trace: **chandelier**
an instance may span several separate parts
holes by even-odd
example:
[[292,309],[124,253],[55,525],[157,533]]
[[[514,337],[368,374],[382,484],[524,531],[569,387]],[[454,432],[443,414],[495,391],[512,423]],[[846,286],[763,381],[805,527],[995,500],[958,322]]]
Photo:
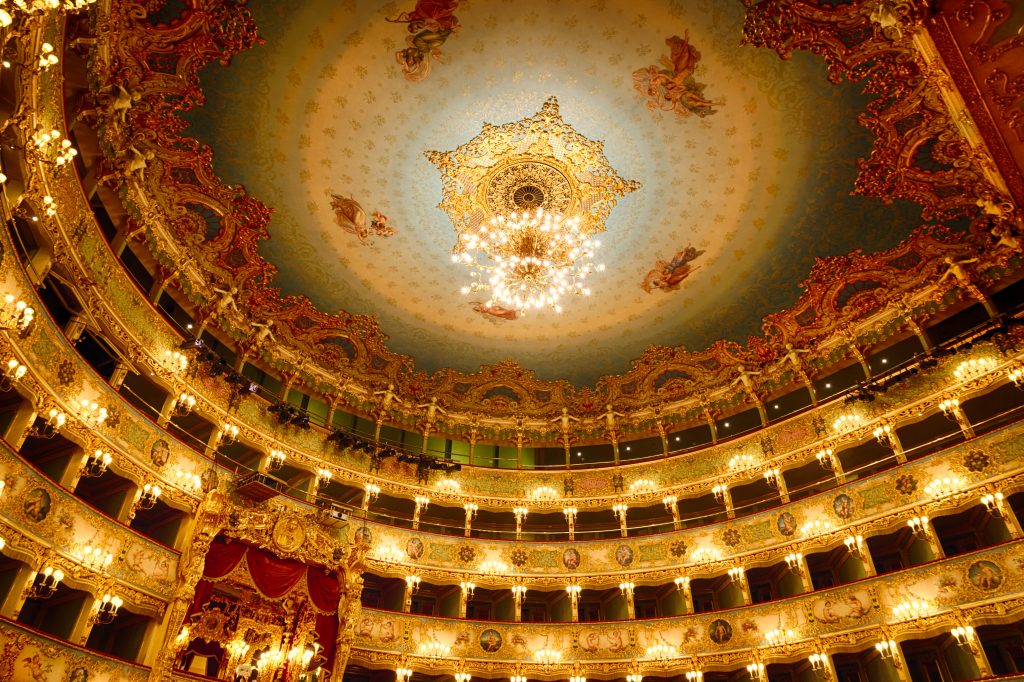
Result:
[[594,237],[605,230],[605,222],[618,199],[639,188],[638,182],[621,179],[603,154],[603,143],[585,138],[561,118],[556,98],[550,97],[539,112],[527,118],[502,125],[484,124],[481,134],[451,152],[427,152],[428,159],[442,172],[442,198],[439,207],[447,212],[458,234],[451,261],[469,268],[470,282],[461,288],[463,294],[484,292],[487,308],[501,308],[520,314],[547,308],[560,313],[568,296],[588,296],[587,277],[605,268],[593,260],[600,242]]
[[604,264],[593,265],[594,250],[601,245],[598,240],[590,239],[582,229],[580,216],[566,217],[559,213],[550,213],[539,207],[534,211],[528,210],[493,216],[475,232],[468,233],[452,255],[453,262],[469,265],[472,282],[460,290],[464,294],[486,292],[488,297],[487,306],[499,305],[523,314],[532,309],[550,308],[560,313],[562,297],[568,294],[590,296],[590,290],[583,283],[591,273],[605,270]]

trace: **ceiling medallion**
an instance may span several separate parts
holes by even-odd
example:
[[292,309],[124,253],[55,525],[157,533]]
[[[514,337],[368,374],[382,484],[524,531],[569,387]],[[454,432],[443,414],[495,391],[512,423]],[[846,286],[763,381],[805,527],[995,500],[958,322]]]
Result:
[[603,143],[582,136],[560,117],[556,97],[549,98],[535,116],[497,126],[485,123],[480,134],[452,152],[426,152],[427,158],[438,167],[442,176],[442,201],[438,206],[450,216],[458,236],[451,260],[469,268],[471,280],[462,293],[485,291],[490,296],[484,307],[524,314],[529,310],[549,308],[561,313],[564,295],[589,295],[585,278],[604,267],[592,262],[599,243],[594,237],[605,230],[605,222],[618,199],[641,187],[636,181],[623,180],[610,165],[603,152]]

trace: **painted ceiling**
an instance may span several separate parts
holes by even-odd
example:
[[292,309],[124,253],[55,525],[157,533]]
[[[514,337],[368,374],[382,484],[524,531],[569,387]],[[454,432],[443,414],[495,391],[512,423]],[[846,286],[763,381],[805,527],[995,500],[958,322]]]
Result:
[[[739,45],[744,5],[723,0],[596,0],[589,2],[530,0],[429,0],[380,3],[327,0],[250,0],[264,43],[236,57],[228,69],[215,64],[202,73],[207,104],[191,113],[192,134],[213,147],[216,172],[225,182],[242,184],[275,211],[260,253],[279,270],[274,283],[286,294],[305,294],[324,310],[376,315],[393,351],[410,355],[418,369],[475,371],[480,365],[512,358],[544,379],[560,379],[587,386],[603,374],[622,373],[651,343],[700,350],[720,338],[742,341],[759,331],[762,316],[793,304],[816,257],[893,247],[920,222],[914,207],[851,196],[858,159],[869,155],[871,136],[855,122],[868,100],[853,87],[828,84],[821,60],[800,53],[785,63],[772,52]],[[484,297],[460,294],[469,274],[450,262],[456,236],[449,216],[439,209],[442,177],[423,152],[456,149],[477,135],[485,123],[502,124],[534,115],[551,95],[557,97],[563,119],[588,139],[604,141],[604,153],[615,172],[642,185],[618,201],[607,220],[599,257],[608,267],[588,280],[592,296],[569,301],[563,314],[541,311],[511,321],[479,312]],[[634,72],[651,68],[674,79],[691,109],[649,108],[648,98],[634,87]],[[677,49],[672,63],[667,38],[681,36],[699,55]],[[665,283],[656,270],[676,260],[676,281]],[[429,63],[403,67],[396,53],[407,59],[425,54]],[[418,11],[429,22],[397,22]]]

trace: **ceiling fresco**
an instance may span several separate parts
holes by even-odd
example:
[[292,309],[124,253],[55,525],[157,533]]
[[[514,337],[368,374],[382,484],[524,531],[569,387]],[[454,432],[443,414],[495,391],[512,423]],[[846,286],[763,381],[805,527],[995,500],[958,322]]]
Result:
[[[499,0],[370,3],[366,2],[253,0],[249,4],[266,43],[236,56],[228,69],[215,64],[202,73],[207,103],[189,114],[192,134],[213,147],[216,172],[226,183],[240,183],[274,210],[261,252],[279,271],[274,282],[286,294],[306,294],[321,310],[376,315],[393,351],[412,355],[417,369],[475,371],[480,365],[512,358],[541,377],[591,385],[602,374],[623,372],[651,344],[701,349],[720,338],[742,341],[759,331],[762,316],[794,304],[816,257],[893,247],[919,223],[917,207],[852,196],[857,160],[870,152],[870,133],[855,122],[867,99],[853,86],[828,84],[822,61],[802,53],[785,63],[772,51],[739,46],[744,8],[742,2],[625,0],[582,2]],[[488,313],[482,299],[461,295],[468,273],[450,262],[456,234],[449,216],[440,209],[443,179],[424,152],[459,148],[477,135],[486,123],[499,125],[533,115],[554,95],[564,120],[588,139],[604,141],[604,153],[617,174],[639,182],[639,188],[618,200],[606,222],[599,256],[608,268],[588,280],[592,296],[568,301],[562,314],[542,310],[512,319]]]

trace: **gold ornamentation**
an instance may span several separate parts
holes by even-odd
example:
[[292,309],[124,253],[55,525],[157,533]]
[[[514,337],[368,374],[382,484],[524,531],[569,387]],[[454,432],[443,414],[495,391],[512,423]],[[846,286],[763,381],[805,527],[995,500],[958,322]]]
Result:
[[306,536],[302,521],[297,517],[290,515],[283,515],[275,524],[273,528],[272,536],[275,543],[279,548],[287,552],[293,552],[298,550],[305,542]]

